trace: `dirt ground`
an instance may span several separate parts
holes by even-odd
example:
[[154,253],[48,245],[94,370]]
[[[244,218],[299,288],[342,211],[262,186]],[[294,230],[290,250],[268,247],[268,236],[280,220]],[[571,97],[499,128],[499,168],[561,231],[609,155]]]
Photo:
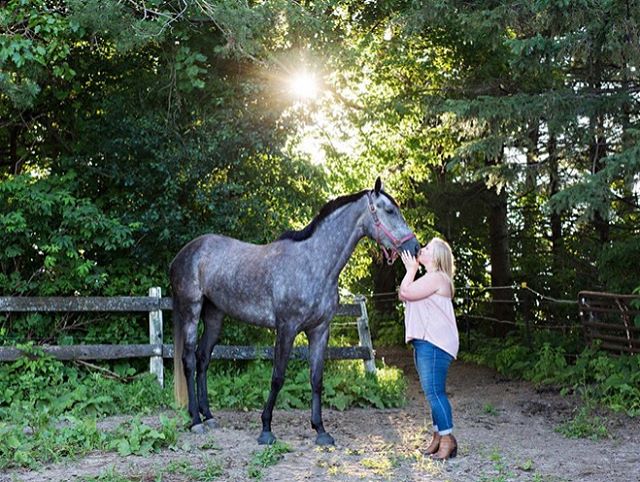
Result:
[[[292,449],[275,466],[259,469],[263,481],[495,481],[640,481],[640,421],[617,415],[608,415],[609,438],[598,440],[564,438],[553,429],[572,416],[576,401],[549,390],[538,390],[530,383],[508,380],[489,369],[458,361],[452,365],[448,389],[454,411],[455,433],[459,443],[458,457],[447,462],[433,462],[419,453],[428,439],[429,410],[420,390],[409,350],[378,350],[378,357],[405,370],[409,384],[407,406],[399,410],[352,409],[343,412],[324,410],[325,427],[336,439],[335,448],[323,449],[314,446],[314,432],[310,427],[308,410],[275,411],[273,421],[274,434]],[[105,480],[180,481],[206,479],[204,469],[214,463],[223,473],[214,480],[233,481],[250,481],[249,471],[256,452],[263,449],[255,443],[260,430],[260,411],[238,412],[224,411],[217,414],[220,427],[200,436],[182,432],[177,448],[169,449],[144,457],[136,456],[122,457],[110,452],[93,453],[81,459],[46,466],[37,471],[13,470],[0,475],[0,482],[18,481]],[[105,426],[115,426],[123,417],[104,421]],[[144,418],[145,424],[157,423],[157,417]]]

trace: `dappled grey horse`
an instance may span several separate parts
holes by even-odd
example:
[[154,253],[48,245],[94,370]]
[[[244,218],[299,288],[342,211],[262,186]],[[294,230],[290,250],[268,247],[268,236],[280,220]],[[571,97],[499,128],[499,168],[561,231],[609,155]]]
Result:
[[[206,373],[213,349],[219,339],[224,313],[250,324],[276,329],[276,334],[271,389],[262,414],[262,432],[258,439],[259,444],[271,444],[276,440],[271,431],[272,412],[279,392],[284,382],[285,372],[295,336],[304,331],[308,339],[312,396],[311,425],[317,432],[316,443],[320,445],[334,444],[334,440],[324,429],[321,412],[321,399],[324,356],[328,341],[330,323],[338,307],[338,277],[362,237],[367,236],[382,245],[385,255],[395,257],[399,250],[407,250],[416,255],[419,248],[418,242],[406,223],[395,200],[383,191],[379,177],[374,188],[338,198],[327,203],[309,225],[299,231],[287,231],[277,240],[267,245],[256,245],[219,235],[205,235],[195,239],[182,248],[171,264],[170,275],[173,294],[174,360],[177,401],[184,405],[187,400],[193,431],[202,433],[204,425],[215,426],[208,399]],[[197,325],[201,315],[205,324],[203,335],[197,344]]]

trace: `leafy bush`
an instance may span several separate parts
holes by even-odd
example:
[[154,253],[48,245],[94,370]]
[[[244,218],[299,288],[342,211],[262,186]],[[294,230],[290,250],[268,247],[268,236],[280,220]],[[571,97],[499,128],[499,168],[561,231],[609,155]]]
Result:
[[0,291],[7,294],[25,295],[29,294],[48,295],[72,294],[76,292],[91,293],[104,286],[107,280],[107,275],[102,263],[106,253],[133,246],[133,225],[126,225],[116,218],[105,214],[95,202],[77,194],[79,188],[76,173],[71,171],[64,175],[41,177],[26,174],[3,179],[0,183],[0,229],[2,244],[0,251]]
[[134,378],[130,383],[123,383],[117,380],[106,378],[97,373],[86,374],[77,368],[46,356],[38,348],[26,346],[23,349],[31,352],[33,358],[22,357],[12,363],[0,364],[0,419],[25,420],[25,414],[29,423],[33,423],[30,417],[38,418],[44,414],[48,417],[57,417],[62,415],[83,416],[102,416],[120,413],[145,413],[160,406],[169,406],[173,400],[170,389],[162,389],[152,375],[146,373]]

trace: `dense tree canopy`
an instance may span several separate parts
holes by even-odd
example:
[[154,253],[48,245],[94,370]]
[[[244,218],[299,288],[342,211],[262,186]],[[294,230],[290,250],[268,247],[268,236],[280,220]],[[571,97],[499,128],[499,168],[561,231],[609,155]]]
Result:
[[[15,295],[145,293],[150,285],[167,286],[167,264],[185,241],[205,232],[219,232],[258,243],[273,240],[283,229],[304,226],[327,198],[369,187],[380,173],[422,241],[436,234],[450,240],[458,260],[458,286],[508,286],[522,282],[547,295],[573,298],[581,288],[630,292],[640,284],[635,266],[640,263],[638,116],[640,8],[637,1],[395,1],[223,1],[11,0],[0,5],[0,294]],[[394,291],[398,267],[387,268],[366,243],[357,253],[342,277],[345,288],[369,294]],[[305,69],[320,79],[318,96],[305,101],[293,97],[286,82]],[[495,314],[502,319],[516,316],[505,303]],[[496,298],[512,298],[509,289],[497,291]],[[547,314],[529,314],[541,322]]]

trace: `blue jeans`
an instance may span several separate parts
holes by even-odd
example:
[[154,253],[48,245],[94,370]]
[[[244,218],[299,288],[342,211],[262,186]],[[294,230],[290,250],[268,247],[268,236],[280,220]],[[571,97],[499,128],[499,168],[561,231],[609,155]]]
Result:
[[414,360],[422,388],[430,405],[431,409],[434,430],[442,435],[446,435],[452,432],[453,424],[451,405],[446,394],[446,380],[449,367],[453,359],[451,355],[427,341],[414,339],[412,342],[414,350]]

